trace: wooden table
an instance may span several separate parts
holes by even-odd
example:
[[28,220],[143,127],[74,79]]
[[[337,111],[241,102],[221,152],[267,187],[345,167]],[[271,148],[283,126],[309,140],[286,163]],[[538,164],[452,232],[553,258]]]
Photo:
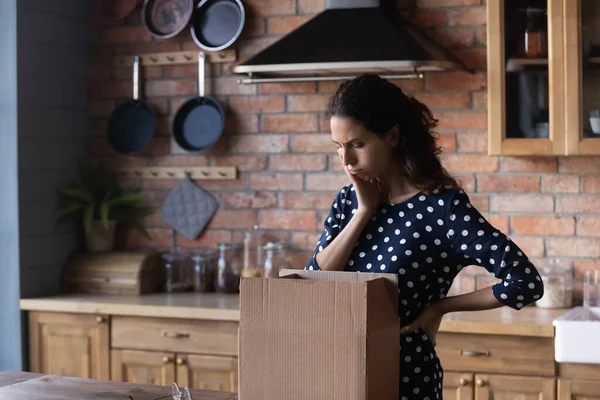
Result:
[[[171,400],[171,387],[147,385],[66,377],[20,372],[7,371],[9,372],[0,372],[0,400],[80,400],[84,399],[97,400]],[[237,400],[237,394],[202,390],[194,390],[190,391],[194,400]]]

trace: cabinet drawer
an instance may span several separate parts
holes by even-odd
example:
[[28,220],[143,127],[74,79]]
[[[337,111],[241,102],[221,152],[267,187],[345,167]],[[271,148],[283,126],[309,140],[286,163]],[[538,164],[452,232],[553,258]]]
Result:
[[112,318],[111,337],[112,348],[151,350],[222,355],[237,355],[238,341],[238,323],[225,321],[187,320],[154,318],[122,317],[116,316]]
[[553,338],[545,338],[471,334],[440,332],[437,336],[437,342],[436,351],[441,361],[442,367],[449,371],[469,371],[499,373],[505,373],[509,370],[511,374],[522,375],[555,376],[554,352]]

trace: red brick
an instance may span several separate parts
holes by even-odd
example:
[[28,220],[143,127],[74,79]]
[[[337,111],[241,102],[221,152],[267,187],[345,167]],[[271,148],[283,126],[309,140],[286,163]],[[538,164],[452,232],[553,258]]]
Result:
[[484,214],[484,216],[491,225],[500,231],[506,234],[509,232],[509,218],[508,216],[500,215],[492,215]]
[[590,193],[600,193],[600,176],[582,176],[582,186],[583,192]]
[[227,115],[225,123],[224,132],[232,133],[236,134],[247,133],[257,133],[259,130],[259,120],[258,115],[252,114],[231,114]]
[[103,119],[101,120],[91,120],[90,123],[91,133],[92,137],[106,136],[107,132],[108,121],[107,119]]
[[332,141],[331,134],[295,134],[291,136],[291,147],[293,152],[335,152],[336,148]]
[[426,7],[444,7],[463,6],[467,6],[480,5],[482,0],[417,0],[417,6],[425,8]]
[[118,55],[125,55],[129,56],[135,54],[155,53],[179,51],[181,49],[180,43],[175,42],[151,40],[153,41],[149,41],[128,43],[120,46],[111,46],[109,47],[111,54]]
[[393,84],[398,87],[407,94],[411,94],[417,91],[424,90],[425,86],[425,79],[392,79],[388,80]]
[[487,66],[487,56],[486,49],[474,48],[469,49],[458,49],[453,51],[454,55],[460,59],[465,64],[467,68],[475,70],[485,70]]
[[[140,73],[140,79],[147,80],[147,79],[162,78],[163,74],[162,66],[142,66]],[[132,81],[132,71],[131,67],[115,67],[113,70],[113,77],[118,80]],[[110,66],[106,68],[111,68]]]
[[474,92],[472,93],[473,103],[473,108],[476,109],[487,109],[488,105],[487,91],[483,91],[481,92]]
[[287,107],[288,111],[316,111],[323,112],[326,110],[328,101],[330,96],[328,95],[316,94],[311,95],[289,95],[287,101]]
[[97,101],[89,102],[88,109],[88,116],[94,118],[105,118],[109,117],[116,107],[116,104],[114,100],[107,100],[105,101]]
[[487,45],[487,31],[486,26],[481,26],[483,27],[477,27],[476,30],[476,34],[477,44],[482,45]]
[[[155,98],[146,100],[149,105],[155,112],[158,119],[165,119],[163,117],[169,115],[169,103],[167,99],[160,99]],[[169,135],[170,133],[170,124],[171,120],[169,118]]]
[[426,75],[428,89],[433,91],[456,90],[483,90],[487,89],[487,74],[483,72],[478,72],[473,74],[469,72],[457,71],[453,71],[451,72],[440,72],[428,74]]
[[277,194],[273,192],[236,192],[232,193],[224,193],[224,204],[225,208],[275,208],[277,205]]
[[312,251],[316,248],[316,245],[319,240],[321,233],[309,232],[293,232],[293,239],[295,249],[300,249]]
[[578,217],[577,222],[577,232],[578,236],[600,236],[600,217]]
[[419,93],[414,96],[416,98],[422,103],[432,110],[441,109],[463,109],[470,108],[471,104],[471,100],[468,93],[464,92],[465,93]]
[[213,217],[209,224],[209,228],[226,228],[231,229],[251,227],[257,223],[257,216],[255,210],[220,210]]
[[340,161],[340,158],[338,154],[331,154],[328,156],[329,160],[329,170],[331,171],[335,171],[339,172],[344,171],[344,170]]
[[488,145],[488,135],[485,133],[464,133],[462,132],[457,134],[458,147],[458,151],[462,153],[486,153]]
[[477,113],[473,112],[458,112],[454,113],[450,112],[442,112],[434,115],[439,121],[438,130],[487,130],[487,113],[481,112]]
[[284,111],[285,104],[285,100],[283,96],[266,96],[260,95],[256,96],[230,96],[229,103],[232,113],[245,113],[268,112],[280,112]]
[[286,94],[293,93],[309,93],[316,92],[317,84],[316,82],[294,82],[292,83],[264,83],[259,85],[259,92],[267,94],[278,94],[282,93]]
[[432,37],[445,48],[468,48],[473,46],[475,36],[473,27],[450,27],[448,28],[442,28],[430,31]]
[[265,170],[267,167],[267,156],[220,156],[213,158],[213,162],[214,166],[234,166],[240,171],[256,171]]
[[459,184],[465,191],[470,192],[474,192],[475,190],[475,176],[472,174],[454,174],[454,178],[457,179],[457,180]]
[[151,41],[152,37],[148,31],[142,26],[129,26],[125,27],[113,27],[101,29],[92,29],[91,42],[93,43],[116,44],[123,43]]
[[207,87],[207,92],[217,95],[221,96],[226,95],[252,95],[257,93],[256,85],[239,84],[238,81],[239,77],[218,77],[211,80],[211,86]]
[[336,196],[328,193],[282,193],[282,200],[281,204],[282,208],[293,209],[318,209],[328,211],[332,206],[335,197]]
[[110,157],[93,157],[91,161],[102,161],[109,168],[134,168],[150,166],[152,160],[148,158],[137,156],[118,155]]
[[486,25],[486,11],[485,7],[467,7],[463,8],[449,9],[448,14],[449,25],[453,26],[458,25],[466,25],[470,26],[479,25]]
[[238,55],[239,59],[245,59],[249,58],[253,56],[264,49],[272,44],[279,39],[279,36],[274,36],[270,37],[263,37],[259,38],[249,39],[240,40],[238,48],[240,53]]
[[260,211],[259,218],[259,225],[264,228],[269,229],[282,229],[305,230],[312,231],[316,229],[316,212],[314,211],[275,210],[271,211]]
[[307,174],[306,179],[306,190],[311,191],[327,191],[338,192],[341,188],[350,183],[345,173],[317,173],[315,174]]
[[471,203],[475,209],[482,213],[488,212],[490,211],[489,206],[489,200],[490,202],[489,196],[479,195],[469,195],[469,196]]
[[288,135],[270,135],[260,134],[258,135],[252,134],[232,136],[231,153],[279,153],[288,151]]
[[269,169],[272,171],[321,171],[325,170],[327,161],[325,154],[311,155],[291,155],[287,154],[285,155],[276,155],[270,156]]
[[420,27],[431,28],[437,28],[442,27],[447,25],[447,12],[444,10],[420,9],[416,9],[408,12],[410,20],[414,21],[415,24]]
[[255,190],[274,190],[287,191],[302,190],[303,186],[303,175],[300,173],[271,173],[259,174],[255,173],[250,176],[249,187]]
[[289,33],[305,23],[313,17],[309,16],[270,16],[267,21],[267,30],[269,34],[277,34],[284,35]]
[[554,211],[554,204],[553,197],[548,195],[495,195],[492,199],[492,203],[491,210],[495,212],[536,212],[540,213],[545,212],[549,213]]
[[540,257],[545,255],[545,250],[544,239],[539,237],[520,236],[518,237],[511,237],[511,239],[522,251],[526,256],[531,257]]
[[266,32],[266,17],[250,17],[246,16],[244,27],[242,34],[243,37],[255,37],[264,35]]
[[292,14],[296,13],[296,0],[254,0],[247,6],[251,11],[251,15],[273,15]]
[[[206,156],[210,156],[223,155],[227,150],[228,145],[230,137],[222,134],[215,144],[211,147],[201,151],[196,154]],[[170,146],[171,150],[171,154],[175,155],[178,154],[189,154],[189,151],[182,149],[179,145],[175,140],[172,134],[170,137],[171,141]]]
[[479,172],[494,172],[498,171],[498,159],[495,157],[480,155],[475,155],[455,153],[453,154],[448,154],[444,155],[442,162],[445,167],[452,173]]
[[132,87],[130,82],[111,82],[109,83],[96,81],[94,82],[90,82],[90,100],[114,99],[118,99],[131,98],[132,94]]
[[561,157],[559,160],[559,171],[562,173],[578,173],[585,174],[589,173],[594,174],[598,174],[600,171],[600,157],[594,156],[581,156],[579,157]]
[[598,213],[600,209],[600,196],[586,195],[567,195],[563,196],[557,197],[556,212],[575,213]]
[[542,173],[549,173],[558,172],[558,166],[555,158],[539,157],[503,157],[503,160],[501,170],[509,172],[519,172]]
[[325,8],[325,4],[326,4],[325,0],[298,0],[298,9],[301,14],[308,13],[317,13],[323,11]]
[[[198,76],[198,68],[197,64],[177,64],[173,65],[169,65],[164,67],[165,73],[165,78],[194,78],[197,83]],[[217,64],[213,64],[207,63],[206,69],[205,73],[207,77],[212,77],[219,74],[220,70]],[[212,85],[207,79],[207,84],[206,91],[212,93],[211,89]],[[198,48],[194,43],[196,49]]]
[[579,176],[563,175],[546,175],[542,177],[542,189],[544,192],[559,193],[575,193],[579,192]]
[[262,121],[263,127],[263,132],[314,132],[318,130],[318,122],[316,114],[297,114],[287,113],[285,114],[279,114],[263,115]]
[[577,260],[574,263],[574,267],[576,272],[576,276],[580,279],[583,275],[583,271],[590,270],[600,270],[600,261],[594,260]]
[[[216,190],[241,190],[244,186],[244,182],[242,178],[235,180],[198,180],[196,183],[204,189],[209,191]],[[142,187],[145,190],[172,190],[179,180],[177,179],[152,179],[150,180],[144,180]]]
[[451,153],[456,152],[456,133],[443,133],[439,135],[437,141],[437,145],[441,148],[444,153]]
[[[90,81],[107,81],[111,79],[111,75],[112,69],[108,63],[105,63],[103,59],[102,62],[96,62],[88,64],[87,76]],[[130,76],[131,74],[131,68],[130,70]]]
[[477,178],[477,186],[478,192],[493,192],[497,193],[508,192],[540,192],[541,180],[539,176],[507,175],[479,175]]
[[324,114],[319,114],[319,131],[321,132],[325,132],[329,133],[331,129],[330,128],[330,118],[329,118],[323,113]]
[[301,269],[308,263],[312,256],[313,250],[309,251],[301,250],[294,249],[288,253],[290,256],[292,264],[292,268],[296,268]]
[[548,256],[586,257],[600,257],[600,239],[576,238],[548,238]]
[[195,155],[169,155],[163,156],[155,157],[153,161],[155,166],[160,167],[201,167],[208,165],[208,160],[206,157]]
[[530,235],[540,235],[544,236],[553,235],[575,235],[575,221],[574,217],[542,216],[512,216],[512,222],[513,232],[517,234]]
[[157,80],[153,81],[145,81],[145,90],[144,92],[147,97],[163,96],[186,95],[197,94],[197,89],[196,82],[191,80]]
[[[173,242],[171,229],[155,228],[148,229],[152,242],[146,239],[141,237],[134,231],[128,231],[126,248],[130,249],[141,248],[149,245],[170,248]],[[218,243],[231,241],[231,233],[227,230],[223,230],[207,229],[201,233],[197,239],[191,240],[184,236],[179,234],[177,236],[178,245],[185,247],[216,247]]]

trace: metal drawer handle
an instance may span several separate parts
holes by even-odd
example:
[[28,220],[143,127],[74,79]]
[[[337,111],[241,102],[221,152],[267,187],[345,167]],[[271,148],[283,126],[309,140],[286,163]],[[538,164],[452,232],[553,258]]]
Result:
[[178,339],[189,338],[189,333],[171,332],[166,331],[162,333],[164,337]]
[[491,356],[491,355],[490,351],[476,351],[460,350],[460,352],[459,352],[461,356],[478,357],[487,357]]

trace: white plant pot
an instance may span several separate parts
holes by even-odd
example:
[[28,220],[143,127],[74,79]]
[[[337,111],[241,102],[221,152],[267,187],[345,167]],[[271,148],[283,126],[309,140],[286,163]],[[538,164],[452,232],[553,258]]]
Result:
[[112,251],[114,245],[116,221],[109,221],[106,227],[103,222],[99,220],[94,220],[90,230],[86,235],[86,248],[88,252],[107,252]]

